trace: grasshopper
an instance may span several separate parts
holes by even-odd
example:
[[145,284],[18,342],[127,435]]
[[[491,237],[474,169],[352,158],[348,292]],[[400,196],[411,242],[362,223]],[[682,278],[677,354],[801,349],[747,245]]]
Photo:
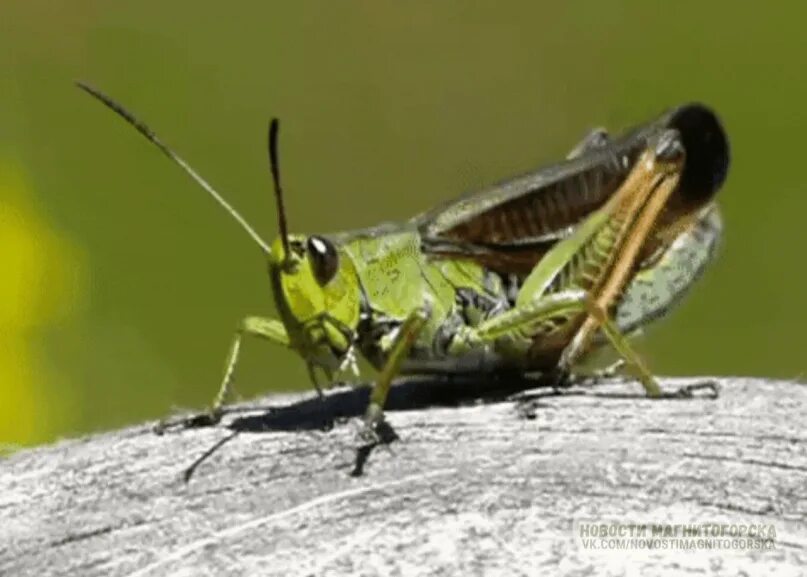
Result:
[[459,198],[405,222],[334,234],[306,236],[288,233],[277,151],[278,121],[270,121],[268,143],[280,236],[270,246],[221,195],[139,120],[102,92],[79,82],[79,86],[124,118],[206,190],[246,231],[264,252],[279,319],[251,316],[242,320],[233,339],[219,391],[203,422],[218,423],[231,394],[242,337],[252,335],[297,352],[306,362],[314,387],[322,396],[321,374],[329,385],[347,370],[355,370],[359,353],[378,371],[364,418],[363,437],[377,440],[385,402],[395,376],[406,374],[515,371],[549,373],[559,380],[568,375],[588,351],[610,343],[650,397],[691,396],[695,389],[715,385],[703,382],[666,393],[628,342],[627,335],[665,313],[689,288],[712,259],[723,227],[715,196],[727,176],[729,153],[728,139],[715,113],[701,104],[688,104],[668,111],[655,120],[612,139],[603,129],[593,131],[561,162]]

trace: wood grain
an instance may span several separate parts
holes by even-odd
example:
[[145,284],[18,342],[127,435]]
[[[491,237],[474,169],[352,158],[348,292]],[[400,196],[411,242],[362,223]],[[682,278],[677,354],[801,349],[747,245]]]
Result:
[[[803,575],[807,569],[807,387],[795,382],[721,378],[720,398],[652,401],[641,397],[639,385],[619,381],[557,393],[537,388],[530,401],[503,400],[525,384],[407,383],[395,388],[389,419],[401,440],[372,450],[357,472],[356,421],[345,419],[361,411],[367,391],[337,391],[325,403],[297,396],[269,397],[244,407],[218,427],[185,430],[158,436],[146,425],[19,452],[0,461],[0,575],[156,576],[161,575],[712,575]],[[773,550],[585,550],[574,533],[581,522],[710,523],[773,525],[776,534]],[[233,437],[201,464],[189,482],[183,480],[183,470],[211,446],[226,437]],[[684,381],[664,380],[666,388]]]

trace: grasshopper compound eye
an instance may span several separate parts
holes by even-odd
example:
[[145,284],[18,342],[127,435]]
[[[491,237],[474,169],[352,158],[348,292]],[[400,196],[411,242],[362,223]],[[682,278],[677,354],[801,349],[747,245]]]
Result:
[[339,262],[338,254],[333,244],[325,238],[320,236],[312,236],[307,239],[306,247],[314,276],[320,286],[325,286],[332,280],[338,270]]

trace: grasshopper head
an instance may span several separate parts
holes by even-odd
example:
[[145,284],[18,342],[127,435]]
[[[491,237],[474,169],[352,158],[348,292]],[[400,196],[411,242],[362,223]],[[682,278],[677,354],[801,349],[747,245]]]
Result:
[[282,237],[273,243],[269,257],[269,272],[272,280],[276,305],[288,332],[293,346],[315,365],[330,369],[337,369],[344,363],[355,342],[360,316],[360,285],[354,264],[348,254],[329,239],[321,236],[307,236],[290,235],[285,243]]
[[280,236],[268,250],[269,269],[276,305],[292,344],[311,365],[322,367],[329,371],[340,368],[349,363],[356,373],[354,350],[360,316],[360,285],[354,264],[347,253],[331,240],[321,236],[301,236],[288,234],[279,170],[277,141],[279,128],[278,119],[271,119],[268,136],[270,164],[277,205]]
[[279,127],[277,119],[270,121],[268,136],[270,163],[278,210],[280,237],[272,246],[268,245],[243,217],[203,178],[184,160],[161,141],[149,127],[105,94],[83,83],[78,86],[119,115],[156,146],[207,192],[252,238],[268,257],[270,271],[276,303],[293,346],[301,351],[308,361],[322,367],[337,367],[347,360],[355,342],[360,315],[361,289],[354,264],[345,251],[326,238],[317,236],[305,237],[289,235],[287,231],[277,156],[277,138]]

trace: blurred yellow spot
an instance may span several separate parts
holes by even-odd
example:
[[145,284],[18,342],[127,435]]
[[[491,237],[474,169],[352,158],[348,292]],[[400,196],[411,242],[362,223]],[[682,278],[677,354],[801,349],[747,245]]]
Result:
[[[45,355],[43,342],[48,330],[66,318],[75,305],[80,267],[76,251],[67,238],[58,235],[38,212],[20,167],[12,162],[0,159],[0,445],[24,445],[51,438],[70,416],[67,412],[73,390],[60,379],[54,379],[56,373]],[[61,381],[60,389],[48,394],[50,384]]]

